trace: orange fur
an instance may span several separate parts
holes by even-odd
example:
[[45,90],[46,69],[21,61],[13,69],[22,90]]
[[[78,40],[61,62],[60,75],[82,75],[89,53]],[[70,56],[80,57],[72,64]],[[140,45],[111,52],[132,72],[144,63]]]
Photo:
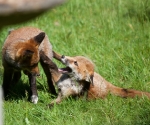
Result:
[[[62,56],[62,58],[59,54],[55,53],[57,58],[56,59],[60,60],[60,57],[63,64],[64,64],[72,70],[71,76],[69,77],[72,77],[76,79],[79,85],[83,85],[84,87],[87,83],[91,81],[87,81],[87,73],[90,75],[92,74],[93,78],[93,86],[91,83],[88,89],[87,87],[87,93],[88,91],[87,98],[89,99],[104,98],[108,95],[109,91],[110,93],[124,98],[129,97],[133,98],[134,97],[138,96],[139,97],[145,96],[149,98],[150,98],[150,93],[136,90],[130,89],[126,89],[115,86],[109,82],[104,79],[101,75],[95,72],[94,71],[94,66],[92,62],[88,59],[82,56],[71,57],[67,56]],[[85,75],[84,71],[88,71]]]
[[[37,96],[36,83],[35,77],[40,74],[38,66],[38,62],[40,61],[43,68],[47,76],[49,76],[47,79],[50,90],[53,93],[51,94],[56,94],[55,88],[54,87],[50,76],[51,76],[50,72],[48,72],[42,61],[40,58],[39,52],[42,51],[43,51],[43,53],[51,59],[53,58],[52,46],[49,40],[47,35],[41,30],[37,28],[33,27],[21,27],[23,28],[16,29],[11,31],[8,35],[4,43],[2,50],[2,61],[4,69],[4,76],[3,83],[4,95],[7,95],[10,84],[18,82],[21,76],[21,71],[23,71],[27,76],[28,74],[31,90],[31,94]],[[34,102],[37,103],[38,97],[33,96],[33,98],[37,98],[37,99],[33,99]]]
[[[67,66],[65,67],[67,68],[62,68],[59,70],[56,64],[52,62],[49,58],[42,53],[40,53],[41,58],[45,64],[45,65],[51,73],[52,74],[52,78],[54,81],[58,89],[58,94],[57,98],[48,105],[50,107],[54,105],[54,103],[58,104],[65,98],[70,96],[85,97],[88,99],[95,99],[100,98],[104,99],[108,94],[110,91],[110,93],[124,98],[129,97],[134,98],[132,97],[140,96],[138,97],[147,96],[149,99],[150,97],[150,93],[146,92],[138,91],[137,90],[125,89],[115,86],[107,81],[100,75],[98,73],[94,72],[94,64],[88,59],[82,56],[70,57],[66,56],[62,56],[53,51],[54,55],[54,58],[60,61]],[[92,85],[91,83],[92,81]]]

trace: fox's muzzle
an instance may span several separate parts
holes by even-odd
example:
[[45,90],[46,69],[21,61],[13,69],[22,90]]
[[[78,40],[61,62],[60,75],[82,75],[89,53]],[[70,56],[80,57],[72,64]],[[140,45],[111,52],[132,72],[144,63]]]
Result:
[[67,60],[63,54],[61,57],[61,59],[62,63],[66,65],[67,65]]
[[35,76],[39,76],[38,77],[40,76],[40,72],[38,66],[35,67],[31,69],[31,74]]

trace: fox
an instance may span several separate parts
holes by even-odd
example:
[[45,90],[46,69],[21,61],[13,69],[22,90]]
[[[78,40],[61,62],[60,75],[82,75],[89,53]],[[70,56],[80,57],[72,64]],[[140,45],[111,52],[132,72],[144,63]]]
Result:
[[47,56],[43,55],[41,58],[46,65],[48,65],[50,71],[52,75],[52,78],[56,84],[58,88],[58,95],[56,99],[51,102],[48,106],[49,107],[53,106],[55,103],[58,104],[62,102],[62,100],[70,96],[75,96],[80,98],[84,98],[88,100],[97,99],[99,98],[104,99],[110,93],[120,97],[125,98],[129,97],[132,98],[137,97],[141,97],[145,96],[149,98],[150,100],[150,93],[132,89],[126,89],[119,87],[116,86],[106,80],[99,74],[94,71],[95,66],[93,62],[87,58],[83,56],[76,56],[72,57],[61,55],[55,52],[54,53],[55,59],[62,62],[66,67],[62,68],[58,68],[57,65],[52,62]]
[[3,76],[3,81],[2,85],[4,96],[5,99],[8,96],[10,87],[19,81],[21,77],[21,72],[22,70],[24,74],[28,76],[30,88],[30,99],[32,103],[37,104],[38,100],[38,96],[36,82],[36,77],[40,75],[38,64],[40,62],[43,69],[47,77],[47,80],[50,92],[55,95],[56,95],[55,87],[54,86],[51,78],[51,74],[47,69],[43,62],[41,61],[40,61],[40,57],[39,52],[41,51],[48,57],[52,60],[53,57],[52,46],[50,42],[48,37],[45,32],[35,27],[22,27],[20,28],[11,30],[5,40],[4,44],[2,48],[2,64],[4,69]]

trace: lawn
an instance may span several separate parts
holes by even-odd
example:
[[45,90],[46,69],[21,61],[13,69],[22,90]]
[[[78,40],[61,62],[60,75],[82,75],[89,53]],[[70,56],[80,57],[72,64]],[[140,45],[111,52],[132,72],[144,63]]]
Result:
[[[34,26],[39,28],[46,32],[53,46],[53,50],[59,53],[70,56],[81,55],[88,57],[95,63],[95,71],[102,75],[107,80],[117,86],[125,88],[133,88],[139,90],[150,92],[150,6],[149,8],[150,2],[147,0],[69,0],[64,4],[59,6],[45,13],[39,17],[31,21],[21,24],[4,27],[0,32],[0,46],[1,48],[7,35],[7,31],[10,29],[26,26]],[[37,79],[38,92],[39,96],[39,101],[37,105],[30,103],[27,99],[29,86],[27,76],[23,75],[19,83],[14,88],[12,91],[12,95],[9,100],[4,102],[4,123],[7,125],[150,125],[150,100],[146,98],[138,98],[130,99],[132,98],[123,99],[109,94],[106,99],[99,99],[91,101],[67,99],[59,105],[55,105],[52,109],[47,109],[46,105],[53,100],[48,92],[46,78],[41,67],[40,74],[41,72],[41,77]],[[2,77],[3,69],[2,64],[0,61],[0,83],[2,83]],[[54,60],[59,67],[64,66],[58,62]]]

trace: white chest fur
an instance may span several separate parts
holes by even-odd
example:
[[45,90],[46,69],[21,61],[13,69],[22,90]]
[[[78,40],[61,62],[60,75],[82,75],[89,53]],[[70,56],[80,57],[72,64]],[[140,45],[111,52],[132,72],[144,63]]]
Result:
[[81,90],[82,92],[83,87],[84,86],[80,84],[76,81],[70,78],[68,75],[64,74],[61,79],[61,80],[58,81],[57,84],[58,89],[60,89],[62,94],[63,94],[69,91],[72,91],[73,94],[80,94]]

